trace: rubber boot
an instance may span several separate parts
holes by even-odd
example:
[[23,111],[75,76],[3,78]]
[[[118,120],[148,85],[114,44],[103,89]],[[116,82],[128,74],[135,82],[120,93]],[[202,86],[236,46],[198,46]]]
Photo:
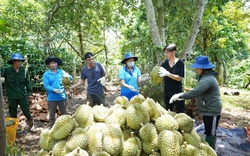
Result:
[[206,141],[209,145],[211,147],[214,149],[215,149],[216,137],[217,136],[206,136],[206,140],[205,138]]

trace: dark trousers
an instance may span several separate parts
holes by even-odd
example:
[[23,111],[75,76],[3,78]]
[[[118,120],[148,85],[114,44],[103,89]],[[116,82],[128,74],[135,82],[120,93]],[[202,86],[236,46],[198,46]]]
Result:
[[87,94],[87,99],[89,102],[89,104],[90,106],[99,105],[103,104],[105,107],[106,103],[105,96],[104,94],[95,95]]
[[57,108],[58,105],[60,111],[62,115],[65,115],[67,111],[67,104],[66,100],[62,100],[60,101],[50,101],[48,102],[49,116],[49,125],[52,126],[54,125],[55,121],[55,116]]
[[220,118],[220,114],[219,116],[203,116],[203,120],[205,128],[205,132],[203,132],[207,135],[205,136],[216,136],[216,132]]
[[185,101],[184,100],[178,101],[176,101],[171,104],[169,104],[169,101],[171,97],[166,97],[165,96],[164,101],[166,107],[166,111],[167,110],[173,111],[174,105],[176,109],[177,114],[178,113],[185,113]]
[[28,100],[28,98],[16,99],[9,99],[8,97],[8,103],[9,113],[10,117],[17,118],[17,111],[18,105],[19,105],[24,115],[28,120],[32,118],[30,112],[30,106]]

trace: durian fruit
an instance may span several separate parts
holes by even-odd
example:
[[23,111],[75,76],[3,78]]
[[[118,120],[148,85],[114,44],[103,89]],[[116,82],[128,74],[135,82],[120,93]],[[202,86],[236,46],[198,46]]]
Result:
[[157,102],[156,101],[157,108],[160,114],[166,114],[167,112],[167,111],[162,105]]
[[76,148],[71,152],[65,155],[66,156],[89,156],[88,152],[87,151],[82,149],[79,147]]
[[50,134],[51,132],[51,130],[48,130],[46,129],[42,131],[40,135],[39,144],[42,149],[46,151],[49,151],[53,148],[57,141],[51,138]]
[[157,138],[158,136],[157,130],[154,124],[150,123],[146,123],[144,126],[141,122],[141,126],[142,126],[139,131],[139,136],[143,142],[150,142]]
[[147,110],[151,121],[155,121],[160,115],[160,111],[159,113],[157,106],[155,102],[152,98],[147,98],[142,104],[142,106],[146,108]]
[[119,104],[115,104],[113,105],[109,108],[110,112],[111,115],[115,109],[116,110],[118,108],[123,108],[123,106]]
[[132,129],[135,130],[139,130],[141,126],[140,123],[145,124],[149,122],[150,120],[147,110],[141,105],[137,104],[132,104],[134,105],[128,105],[130,106],[126,109],[125,114],[127,126],[128,126]]
[[177,113],[170,110],[169,111],[168,109],[167,114],[169,114],[174,117]]
[[200,143],[199,149],[202,155],[203,156],[217,156],[217,154],[213,149],[213,148],[209,146],[209,145],[204,143]]
[[178,130],[179,126],[177,122],[172,116],[168,114],[165,114],[161,116],[156,119],[155,123],[156,129],[157,127],[158,132],[160,132],[167,129],[168,130],[174,130],[172,131]]
[[110,111],[107,107],[103,106],[103,104],[99,105],[95,105],[92,109],[93,114],[94,118],[95,121],[98,122],[104,122],[106,118],[110,115]]
[[186,142],[184,142],[183,145],[181,145],[180,155],[183,156],[198,156],[199,154],[199,152],[197,148],[191,145]]
[[127,108],[129,105],[130,104],[128,98],[124,96],[120,96],[116,97],[116,99],[114,100],[114,104],[119,104],[123,106],[123,108]]
[[111,155],[104,151],[100,152],[97,152],[92,155],[93,156],[111,156]]
[[[106,130],[107,126],[107,124],[102,122],[96,122],[92,125],[99,128],[102,133]],[[87,128],[89,128],[88,126]]]
[[194,139],[195,137],[195,140],[198,140],[196,141],[201,143],[201,139],[199,135],[198,134],[194,128],[190,133],[191,134]]
[[66,145],[69,150],[72,151],[78,147],[80,147],[82,149],[87,149],[88,145],[88,137],[87,133],[85,129],[80,127],[75,128],[72,132],[71,135],[67,141]]
[[122,128],[123,140],[125,141],[130,138],[132,130],[127,128],[124,126]]
[[52,156],[64,156],[69,152],[66,146],[66,140],[62,140],[58,142],[54,145],[54,146],[52,150]]
[[91,155],[97,152],[101,152],[102,150],[103,145],[102,143],[103,135],[102,131],[99,127],[95,126],[90,126],[87,132],[88,138],[89,138],[88,141],[88,150]]
[[92,125],[94,122],[94,117],[92,111],[92,107],[88,105],[88,103],[85,105],[80,105],[76,110],[74,114],[75,120],[78,123],[79,127],[85,128]]
[[130,99],[129,103],[132,104],[143,104],[141,103],[145,101],[145,97],[141,94],[139,94],[135,96]]
[[180,145],[177,137],[174,133],[173,131],[168,130],[164,130],[160,132],[158,136],[158,145],[161,152],[161,155],[166,156],[178,156],[180,153]]
[[157,151],[155,152],[159,151],[158,145],[159,147],[158,142],[158,137],[157,137],[153,140],[148,142],[144,141],[143,140],[142,145],[143,151],[147,154],[151,154],[153,149],[155,151]]
[[182,134],[178,131],[173,131],[175,135],[176,135],[180,145],[183,143],[183,138]]
[[123,148],[120,154],[120,156],[136,156],[138,153],[138,151],[142,151],[142,146],[141,141],[138,137],[134,136],[134,132],[131,132],[131,137],[124,142],[123,144]]
[[119,155],[122,149],[122,140],[123,134],[122,136],[122,131],[119,125],[115,124],[109,124],[103,134],[103,150],[110,154],[111,155]]
[[187,143],[188,144],[189,144],[197,148],[199,148],[200,144],[200,139],[198,138],[193,137],[193,135],[189,133],[184,133],[186,132],[182,131],[183,139],[183,141]]
[[108,116],[105,121],[105,123],[110,124],[117,124],[121,126],[119,127],[123,127],[126,123],[125,113],[125,109],[124,109],[121,107],[118,108],[113,110],[113,113]]
[[160,156],[162,155],[158,152],[153,151],[155,150],[151,150],[151,154],[148,156]]
[[73,116],[67,115],[62,115],[58,117],[56,121],[51,130],[51,131],[50,135],[52,139],[59,140],[66,139],[74,128],[75,128],[75,123],[73,118],[71,117]]
[[190,133],[193,129],[194,127],[193,123],[194,125],[194,121],[191,117],[184,113],[179,113],[175,115],[174,118],[178,123],[179,127],[179,131],[183,131],[182,130],[186,133]]
[[110,154],[105,151],[104,152],[101,148],[101,151],[93,153],[93,155],[91,156],[112,156]]
[[159,76],[158,72],[160,68],[160,66],[159,65],[155,65],[150,73],[150,79],[152,84],[155,85],[156,85],[162,82],[163,78]]
[[36,153],[36,156],[50,156],[50,153],[48,151],[41,149],[43,150],[38,151],[38,153]]
[[199,136],[200,140],[200,142],[205,144],[209,145],[207,141],[206,141],[204,137],[206,135],[202,134],[199,135],[197,134]]
[[69,78],[67,77],[63,77],[62,82],[63,86],[65,87],[70,86],[71,83]]
[[155,124],[149,123],[144,124],[146,125],[141,124],[142,126],[139,131],[139,135],[142,141],[142,145],[143,151],[147,154],[151,154],[153,148],[154,151],[158,151],[159,150],[158,145],[158,134],[155,126],[153,125]]

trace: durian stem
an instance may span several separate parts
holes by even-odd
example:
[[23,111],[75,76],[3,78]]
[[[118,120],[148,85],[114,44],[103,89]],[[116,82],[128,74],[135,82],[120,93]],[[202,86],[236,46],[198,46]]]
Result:
[[134,132],[131,132],[131,138],[134,138]]
[[90,126],[89,126],[85,128],[86,132],[89,130]]
[[89,105],[89,101],[87,101],[86,105],[90,106]]
[[145,125],[142,123],[140,123],[141,127],[143,127]]
[[80,149],[78,147],[77,149],[77,154],[81,153],[80,152]]
[[183,129],[181,132],[182,136],[185,136],[185,131]]
[[137,155],[138,156],[142,155],[141,154],[141,150],[138,150]]
[[151,150],[153,156],[154,154],[155,156],[155,152],[154,149]]
[[187,148],[187,142],[185,142],[187,141],[183,142],[185,148]]

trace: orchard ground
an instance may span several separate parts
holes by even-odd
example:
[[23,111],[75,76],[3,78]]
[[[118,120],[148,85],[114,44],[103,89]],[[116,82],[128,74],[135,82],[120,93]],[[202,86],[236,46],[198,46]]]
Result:
[[[250,91],[244,91],[238,90],[240,94],[236,96],[232,95],[224,95],[228,88],[221,88],[221,93],[223,105],[223,109],[219,125],[221,127],[231,129],[231,128],[242,127],[250,126]],[[39,146],[40,132],[33,133],[28,131],[26,127],[22,132],[17,133],[16,140],[14,145],[20,148],[22,152],[29,156],[35,156],[37,152],[42,149]],[[87,104],[86,97],[86,93],[84,89],[80,94],[76,95],[74,94],[70,94],[68,102],[68,114],[72,115],[75,111],[78,106],[82,104]],[[114,104],[114,100],[120,94],[118,85],[111,88],[106,93],[106,101],[110,106]],[[47,128],[48,122],[43,121],[35,117],[35,127],[41,130]],[[196,116],[195,119],[200,123],[202,123],[202,120],[200,116]]]

